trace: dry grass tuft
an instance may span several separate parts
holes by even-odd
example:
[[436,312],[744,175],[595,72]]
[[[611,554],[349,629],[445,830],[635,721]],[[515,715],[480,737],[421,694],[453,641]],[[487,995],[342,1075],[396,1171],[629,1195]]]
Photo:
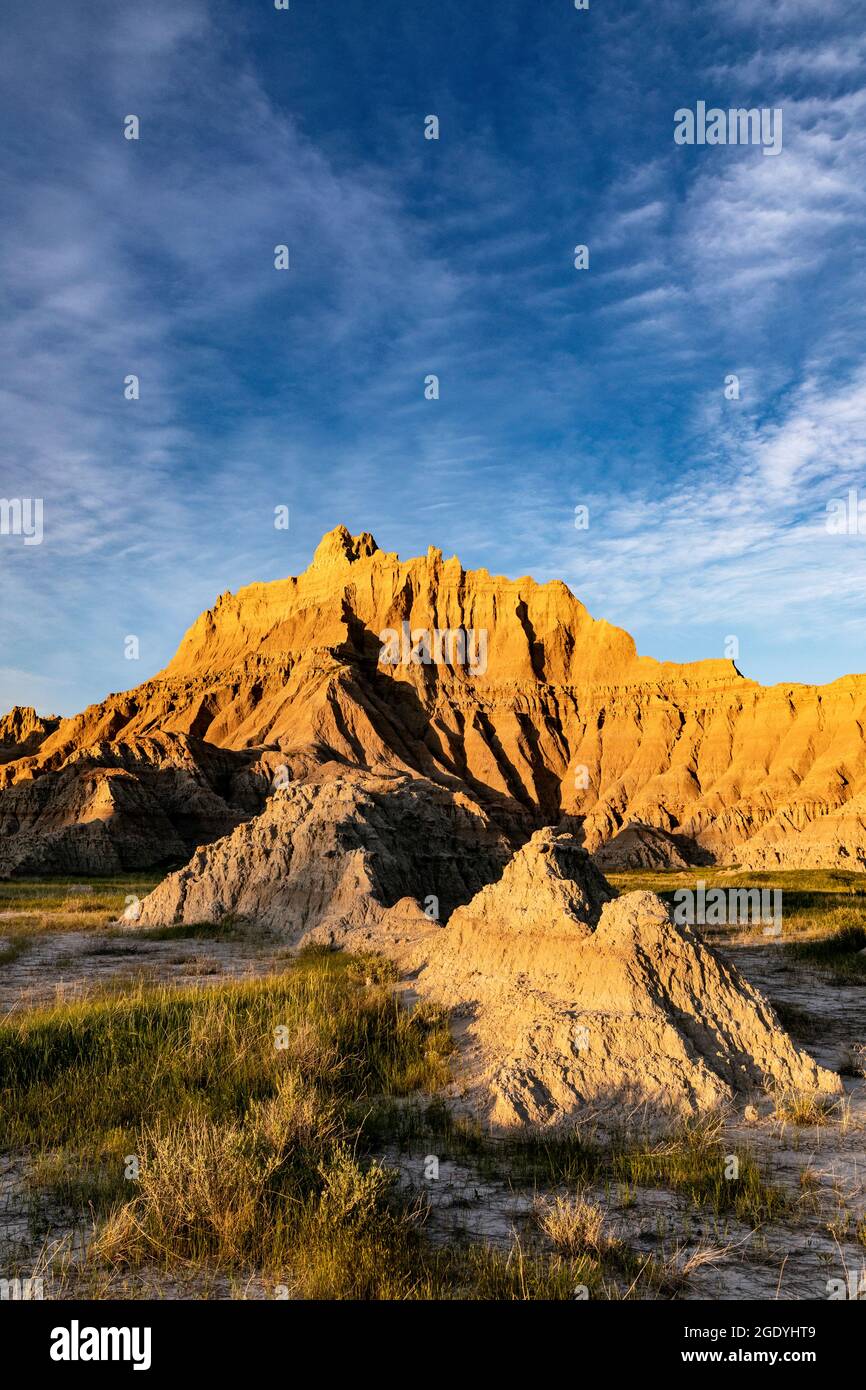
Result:
[[788,1090],[781,1090],[775,1097],[775,1118],[800,1126],[820,1126],[828,1124],[838,1103],[836,1098],[819,1092]]
[[608,1253],[618,1246],[619,1242],[605,1230],[606,1216],[601,1207],[590,1201],[581,1193],[571,1197],[557,1197],[552,1200],[538,1198],[534,1211],[535,1221],[559,1253],[575,1258],[587,1253],[597,1255]]

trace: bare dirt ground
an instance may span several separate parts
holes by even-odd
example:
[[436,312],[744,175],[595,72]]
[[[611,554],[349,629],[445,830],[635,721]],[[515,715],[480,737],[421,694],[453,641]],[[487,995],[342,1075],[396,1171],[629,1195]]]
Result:
[[[238,934],[225,939],[193,939],[148,940],[137,934],[104,934],[91,931],[66,931],[59,933],[46,932],[26,937],[17,956],[0,967],[0,1018],[35,1007],[85,998],[106,988],[121,990],[140,984],[185,987],[252,978],[279,969],[279,945],[270,937],[256,939]],[[10,945],[0,937],[0,950]]]

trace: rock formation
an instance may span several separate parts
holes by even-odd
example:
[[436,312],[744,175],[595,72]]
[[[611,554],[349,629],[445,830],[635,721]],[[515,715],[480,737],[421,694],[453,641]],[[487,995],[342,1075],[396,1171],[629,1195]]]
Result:
[[722,660],[677,666],[638,656],[629,634],[591,617],[564,585],[467,572],[436,550],[408,563],[340,527],[324,538],[303,575],[226,594],[194,623],[163,673],[72,718],[40,720],[33,710],[16,710],[0,722],[0,874],[94,873],[180,864],[144,902],[139,926],[247,917],[294,946],[313,939],[382,950],[417,972],[417,990],[454,1006],[461,1019],[461,1089],[494,1124],[555,1124],[583,1108],[645,1104],[683,1111],[714,1105],[769,1084],[833,1092],[840,1083],[793,1046],[764,999],[650,893],[615,897],[598,867],[681,867],[689,862],[866,865],[866,679],[851,676],[822,689],[793,685],[763,689]]
[[[793,1045],[765,998],[688,927],[675,925],[665,904],[653,893],[633,892],[613,900],[593,861],[566,835],[542,829],[514,856],[499,880],[454,912],[446,929],[424,944],[418,991],[452,1006],[463,1020],[458,1094],[497,1128],[517,1124],[556,1125],[586,1108],[620,1113],[639,1106],[681,1114],[721,1105],[771,1086],[838,1094],[841,1082]],[[563,867],[572,881],[564,889]]]
[[366,773],[338,766],[274,792],[261,814],[216,843],[198,849],[186,867],[170,875],[145,899],[138,925],[218,921],[228,913],[252,919],[294,946],[313,939],[341,945],[389,947],[401,940],[428,934],[456,908],[502,871],[510,852],[506,838],[469,799],[422,779],[403,775]]
[[[295,780],[330,764],[419,777],[467,797],[518,846],[535,827],[570,817],[594,852],[629,824],[640,823],[695,847],[695,855],[728,864],[841,863],[860,868],[866,860],[859,798],[866,796],[866,678],[852,675],[820,688],[802,685],[759,686],[722,659],[679,665],[638,656],[629,634],[591,616],[563,583],[494,577],[431,548],[423,558],[404,561],[340,527],[323,538],[308,569],[302,575],[225,594],[194,622],[166,670],[129,692],[112,695],[73,718],[38,722],[32,711],[13,711],[0,727],[0,873],[87,872],[171,862],[262,810],[278,764]],[[397,663],[380,661],[386,631],[397,635]]]
[[599,848],[594,855],[595,862],[602,870],[611,871],[635,869],[681,869],[708,861],[709,856],[702,853],[696,844],[657,828],[640,823],[630,823]]
[[503,836],[469,802],[422,779],[335,769],[330,777],[297,782],[270,797],[266,811],[215,844],[199,849],[185,868],[171,875],[145,900],[137,926],[218,920],[227,913],[242,915],[294,946],[315,941],[382,952],[413,972],[416,991],[454,1011],[460,1044],[455,1096],[496,1129],[523,1123],[550,1127],[573,1119],[587,1108],[624,1115],[637,1105],[679,1115],[723,1104],[772,1086],[836,1093],[841,1083],[792,1044],[766,1000],[688,927],[675,925],[663,901],[649,892],[616,897],[590,856],[568,832],[544,827],[510,858]]
[[7,764],[0,772],[9,778],[0,796],[0,876],[64,873],[103,875],[184,861],[202,839],[220,837],[259,808],[268,779],[265,769],[256,770],[250,755],[230,753],[184,735],[155,735],[145,738],[96,741],[27,776],[33,757]]
[[777,816],[752,838],[737,856],[742,867],[760,870],[833,868],[860,871],[866,870],[866,792],[859,791],[843,804],[829,812],[816,817],[801,827],[789,816]]
[[17,706],[0,719],[0,763],[20,758],[36,751],[47,736],[54,731],[60,722],[57,716],[40,717],[34,708],[27,706]]

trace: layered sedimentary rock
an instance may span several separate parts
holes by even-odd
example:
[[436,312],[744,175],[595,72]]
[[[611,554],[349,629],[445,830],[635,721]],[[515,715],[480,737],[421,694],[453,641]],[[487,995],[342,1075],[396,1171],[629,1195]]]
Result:
[[[256,769],[250,756],[223,751],[199,740],[177,735],[155,735],[146,738],[97,741],[30,776],[23,775],[0,792],[0,875],[65,873],[102,875],[184,861],[202,839],[222,836],[259,808],[268,777],[265,769]],[[20,764],[7,766],[6,773],[21,772]]]
[[[421,777],[472,799],[518,846],[533,828],[569,817],[592,852],[637,821],[695,847],[697,856],[725,863],[864,863],[858,798],[866,793],[866,678],[851,675],[821,689],[797,684],[762,688],[724,660],[678,665],[638,656],[629,634],[591,616],[563,583],[494,577],[431,549],[425,557],[404,562],[378,549],[372,537],[338,528],[324,538],[303,575],[225,594],[193,624],[166,670],[131,691],[111,696],[79,715],[24,732],[19,747],[0,744],[0,816],[6,826],[0,873],[165,862],[263,809],[275,765],[295,780],[330,764]],[[190,773],[196,789],[182,821],[173,770]],[[107,828],[78,836],[78,809]],[[118,765],[139,788],[112,785]],[[205,749],[223,760],[213,776]]]
[[701,852],[694,842],[642,823],[630,823],[599,848],[594,855],[595,862],[602,870],[609,871],[636,869],[681,869],[708,861],[709,856]]
[[[613,901],[593,861],[568,836],[542,829],[512,858],[500,879],[454,913],[447,927],[424,946],[424,962],[416,986],[421,993],[449,1004],[463,1020],[458,1093],[494,1126],[556,1125],[589,1108],[625,1115],[635,1106],[684,1113],[715,1107],[772,1087],[839,1093],[841,1081],[793,1045],[765,998],[686,926],[675,925],[665,904],[654,893],[629,893]],[[562,865],[572,877],[569,891],[563,892]]]
[[786,815],[777,816],[757,833],[736,856],[742,866],[759,870],[832,868],[859,871],[866,871],[866,793],[858,792],[842,805],[798,828],[797,822]]
[[358,947],[370,942],[381,947],[429,933],[457,907],[502,871],[510,852],[506,838],[471,800],[422,779],[403,775],[373,774],[337,766],[310,780],[300,780],[272,792],[264,812],[217,843],[199,848],[185,868],[168,876],[144,902],[139,925],[218,921],[229,914],[250,918],[294,946],[313,939]]
[[17,706],[0,719],[0,763],[15,759],[19,759],[38,750],[41,744],[59,725],[60,719],[56,716],[40,717],[32,706]]

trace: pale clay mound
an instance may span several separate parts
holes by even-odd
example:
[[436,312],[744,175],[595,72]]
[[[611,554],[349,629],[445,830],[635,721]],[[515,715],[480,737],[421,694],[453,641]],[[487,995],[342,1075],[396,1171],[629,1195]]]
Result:
[[[664,903],[652,893],[631,893],[613,901],[597,868],[568,838],[544,829],[513,857],[500,879],[454,913],[446,929],[423,945],[425,960],[417,981],[420,994],[449,1004],[463,1020],[460,1089],[472,1108],[497,1128],[520,1124],[557,1125],[588,1106],[600,1110],[648,1104],[654,1109],[688,1113],[723,1104],[770,1085],[840,1093],[841,1080],[795,1047],[763,996],[687,927],[675,926]],[[575,873],[575,885],[563,892],[561,869],[566,858]]]
[[[555,1125],[592,1108],[642,1104],[685,1113],[726,1102],[772,1083],[810,1090],[839,1091],[839,1079],[796,1049],[762,996],[689,930],[673,924],[662,901],[651,893],[633,893],[618,900],[586,851],[566,832],[544,828],[507,862],[502,838],[468,806],[455,811],[452,798],[411,778],[382,778],[344,773],[324,782],[294,785],[271,799],[265,814],[197,853],[186,868],[168,878],[144,902],[140,925],[217,919],[229,911],[251,918],[295,945],[314,940],[380,951],[417,973],[416,990],[454,1010],[460,1046],[457,1093],[495,1128],[521,1123]],[[442,916],[460,902],[443,928],[421,910],[429,892],[438,896]]]
[[218,842],[198,849],[187,866],[167,877],[144,901],[139,925],[214,922],[228,914],[251,918],[295,945],[315,939],[360,947],[374,938],[381,948],[434,931],[436,923],[501,871],[510,853],[507,841],[471,802],[417,778],[375,775],[336,767],[326,779],[295,783],[272,795],[263,813]]
[[[591,852],[613,839],[622,826],[643,821],[720,863],[866,866],[866,837],[859,819],[845,815],[866,792],[866,677],[851,675],[824,687],[791,684],[762,688],[723,659],[678,665],[639,656],[629,634],[591,615],[564,584],[471,571],[432,546],[424,556],[405,561],[339,526],[323,538],[307,570],[296,576],[225,594],[193,623],[168,667],[129,692],[115,693],[72,718],[42,720],[31,710],[16,710],[0,722],[0,873],[105,872],[176,862],[264,808],[273,764],[285,763],[294,778],[333,764],[426,778],[462,793],[502,827],[514,848],[536,827],[574,817]],[[474,673],[461,663],[380,662],[380,633],[401,631],[485,633],[484,659]],[[828,818],[837,817],[834,835],[826,840]]]

